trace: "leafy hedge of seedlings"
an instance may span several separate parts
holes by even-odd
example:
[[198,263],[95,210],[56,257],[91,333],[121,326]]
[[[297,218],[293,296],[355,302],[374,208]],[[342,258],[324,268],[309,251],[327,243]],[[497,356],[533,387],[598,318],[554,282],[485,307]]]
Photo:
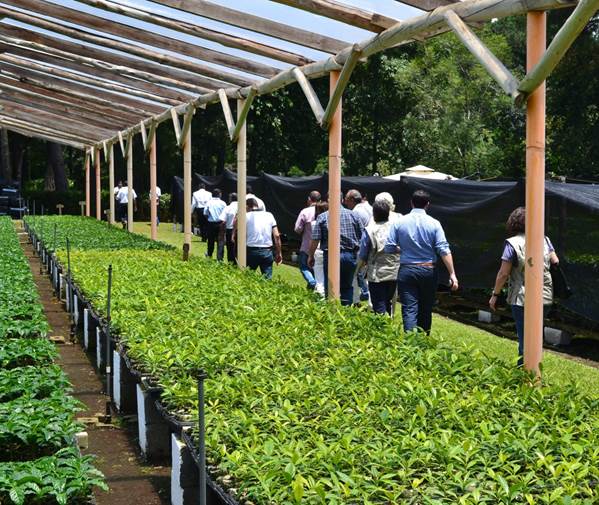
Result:
[[43,337],[49,329],[27,261],[20,246],[11,219],[0,217],[0,504],[67,504],[71,505],[87,503],[94,485],[105,488],[102,475],[94,468],[90,457],[82,457],[74,444],[74,435],[83,428],[74,419],[74,413],[83,406],[69,394],[70,386],[67,378],[58,365],[51,364],[57,355],[55,345]]
[[72,255],[74,279],[101,313],[105,305],[106,267],[113,264],[113,325],[138,367],[159,380],[167,406],[181,418],[197,418],[197,393],[192,371],[202,367],[207,371],[207,449],[212,472],[242,503],[269,504],[311,503],[492,504],[591,504],[599,502],[599,401],[576,388],[530,387],[527,374],[474,351],[460,352],[424,335],[405,335],[386,318],[315,301],[307,292],[282,283],[262,281],[257,275],[201,259],[183,263],[171,252],[122,251],[116,252],[79,252]]
[[[173,246],[160,242],[151,240],[141,235],[127,232],[127,231],[107,224],[90,217],[72,216],[25,216],[24,221],[36,234],[38,238],[42,239],[46,248],[50,252],[57,250],[66,249],[66,242],[67,236],[72,250],[146,249],[153,250],[172,250]],[[56,224],[56,240],[54,232]]]

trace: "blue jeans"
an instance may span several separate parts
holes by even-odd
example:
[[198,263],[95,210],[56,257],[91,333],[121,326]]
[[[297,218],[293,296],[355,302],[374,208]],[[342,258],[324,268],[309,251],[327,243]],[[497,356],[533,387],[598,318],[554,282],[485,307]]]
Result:
[[308,254],[303,251],[299,251],[299,269],[307,283],[308,289],[314,289],[316,285],[316,281],[314,277],[312,269],[308,265]]
[[384,281],[380,282],[369,282],[371,304],[372,302],[373,311],[378,314],[387,314],[391,315],[392,305],[392,300],[396,290],[397,281]]
[[432,322],[432,309],[434,304],[437,285],[437,274],[436,269],[428,267],[422,266],[401,265],[398,278],[398,290],[400,301],[402,305],[402,314],[404,331],[410,331],[418,327],[425,331],[426,333],[430,333]]
[[273,263],[274,259],[272,249],[270,248],[265,248],[247,247],[247,267],[253,270],[260,268],[261,272],[266,279],[271,279],[273,271]]
[[[514,319],[518,338],[518,356],[519,354],[518,366],[523,366],[524,336],[524,307],[519,305],[511,305],[512,314]],[[543,317],[545,318],[551,307],[551,305],[544,305],[543,310]]]
[[[342,305],[349,306],[353,304],[353,279],[357,265],[357,253],[353,251],[341,251],[340,256],[340,296]],[[328,296],[328,251],[324,251],[324,270],[326,275],[325,284],[325,296]]]
[[360,289],[360,300],[364,301],[369,299],[369,285],[366,280],[366,276],[364,270],[357,273],[357,283]]

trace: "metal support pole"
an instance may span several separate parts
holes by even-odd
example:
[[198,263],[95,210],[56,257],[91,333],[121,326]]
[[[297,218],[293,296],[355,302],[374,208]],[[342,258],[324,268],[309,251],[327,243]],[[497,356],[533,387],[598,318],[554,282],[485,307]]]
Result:
[[184,261],[188,260],[191,249],[191,215],[192,185],[192,165],[191,138],[191,125],[186,134],[183,147],[184,151],[184,234],[183,257]]
[[[328,295],[330,299],[340,299],[340,216],[341,194],[341,165],[342,143],[342,105],[341,98],[335,112],[332,117],[329,128],[329,198],[328,231]],[[340,75],[340,71],[331,71],[330,76],[330,94],[334,94]]]
[[106,356],[105,360],[106,380],[106,391],[109,399],[106,408],[106,415],[111,416],[110,407],[110,400],[112,389],[111,385],[112,379],[112,372],[110,364],[111,360],[111,347],[110,343],[111,339],[111,333],[110,329],[111,319],[111,301],[112,279],[113,270],[112,265],[109,265],[108,270],[108,286],[107,290],[106,321],[107,321],[106,328]]
[[[544,221],[545,199],[545,84],[543,83],[530,96],[527,103],[526,160],[526,247],[524,325],[524,367],[540,376],[540,363],[542,359],[543,324],[543,285],[544,263]],[[527,13],[527,70],[532,69],[542,57],[546,46],[546,13],[536,11]]]
[[114,147],[112,143],[109,148],[108,160],[109,166],[109,209],[110,207],[109,222],[111,224],[115,224],[115,200],[114,189],[115,185],[114,178]]
[[[247,181],[247,131],[246,122],[245,120],[239,130],[237,141],[237,185],[238,203],[237,226],[237,235],[236,239],[237,249],[237,260],[239,268],[245,268],[247,265],[246,244],[247,232],[246,191]],[[237,102],[237,111],[238,121],[242,120],[241,116],[246,101],[240,98]]]
[[156,133],[150,140],[150,151],[149,155],[150,159],[150,208],[151,230],[151,240],[157,240],[157,210],[156,183],[157,176],[156,171],[156,159],[157,155],[156,148]]
[[198,457],[200,468],[200,473],[199,477],[200,483],[199,487],[200,497],[200,505],[206,505],[206,461],[205,438],[205,409],[204,386],[204,382],[208,375],[203,370],[199,370],[198,377],[198,413],[199,431],[198,436],[199,440]]
[[96,147],[95,158],[95,170],[96,192],[96,220],[102,220],[101,213],[101,159],[100,150]]
[[89,217],[91,215],[90,202],[91,198],[90,191],[91,190],[90,185],[90,156],[86,154],[85,161],[85,215]]
[[127,163],[127,173],[128,195],[128,204],[127,213],[128,211],[127,227],[128,231],[133,232],[133,208],[134,210],[133,201],[133,139],[128,140]]

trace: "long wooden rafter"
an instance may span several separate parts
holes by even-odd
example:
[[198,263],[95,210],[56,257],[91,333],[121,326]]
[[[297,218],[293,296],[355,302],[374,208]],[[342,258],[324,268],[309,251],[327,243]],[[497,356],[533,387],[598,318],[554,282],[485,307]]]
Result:
[[137,43],[146,44],[162,50],[172,51],[192,58],[196,58],[210,63],[232,68],[263,77],[270,77],[274,75],[280,70],[279,68],[211,49],[167,36],[133,27],[115,21],[111,21],[86,13],[41,0],[3,0],[3,3],[28,10],[37,15],[44,15],[83,27],[129,40]]
[[60,135],[75,141],[90,145],[97,141],[96,135],[89,136],[86,134],[81,132],[70,126],[65,127],[61,124],[53,124],[49,126],[46,122],[35,117],[28,117],[24,119],[12,113],[5,114],[4,112],[0,112],[0,120],[14,124],[15,124],[21,127],[34,128],[42,133],[51,134],[60,134]]
[[397,3],[401,3],[419,9],[426,11],[431,11],[439,7],[450,5],[455,2],[452,0],[396,0]]
[[152,2],[234,26],[303,46],[328,53],[335,54],[345,48],[350,43],[317,33],[305,30],[233,9],[205,0],[150,0]]
[[83,151],[86,147],[85,142],[81,140],[74,140],[58,132],[45,134],[40,132],[39,129],[26,124],[21,124],[18,122],[14,122],[7,118],[2,118],[0,113],[0,127],[19,134],[23,136],[56,143],[72,147]]
[[106,51],[89,45],[58,38],[23,28],[4,24],[0,24],[0,34],[29,41],[73,54],[103,61],[111,65],[125,67],[132,70],[138,70],[154,76],[154,81],[158,84],[171,85],[196,93],[201,89],[213,89],[232,87],[232,83],[207,77],[194,73],[145,60],[117,53],[113,51]]
[[0,5],[0,15],[38,28],[63,35],[71,38],[129,54],[161,64],[167,65],[208,77],[225,81],[237,86],[247,86],[253,81],[248,78],[186,59],[118,40],[108,37],[94,34],[80,28],[76,29],[55,21],[51,21],[32,14],[20,12]]

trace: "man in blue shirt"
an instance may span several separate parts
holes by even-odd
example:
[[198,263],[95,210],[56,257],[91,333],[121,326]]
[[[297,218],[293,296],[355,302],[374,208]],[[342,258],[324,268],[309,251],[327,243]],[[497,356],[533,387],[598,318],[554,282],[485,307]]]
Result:
[[459,286],[455,273],[451,251],[441,224],[435,219],[427,215],[426,211],[430,205],[430,196],[426,191],[418,190],[412,195],[412,211],[392,225],[384,252],[391,253],[401,252],[398,279],[398,291],[402,308],[404,331],[409,331],[418,327],[430,334],[432,319],[432,313],[437,285],[436,261],[437,257],[441,258],[449,273],[451,290],[456,291]]
[[220,217],[222,212],[226,206],[226,204],[221,198],[222,193],[220,189],[215,189],[212,193],[212,197],[206,204],[204,208],[204,215],[207,220],[207,252],[205,256],[212,257],[215,247],[218,242],[220,227]]

